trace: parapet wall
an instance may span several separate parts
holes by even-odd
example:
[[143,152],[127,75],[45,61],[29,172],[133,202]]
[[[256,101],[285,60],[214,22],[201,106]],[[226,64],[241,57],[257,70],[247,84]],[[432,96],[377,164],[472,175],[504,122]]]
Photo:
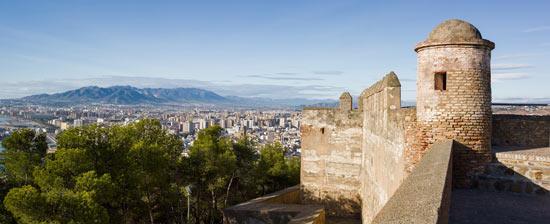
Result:
[[492,145],[497,146],[511,146],[534,147],[546,147],[550,146],[550,116],[540,116],[518,115],[502,115],[494,114],[492,124],[493,128],[492,133]]
[[323,204],[328,214],[332,216],[355,216],[360,214],[360,195],[359,188],[361,184],[360,177],[362,153],[361,149],[362,129],[362,114],[356,110],[344,110],[336,108],[307,108],[303,110],[301,129],[302,148],[301,155],[301,195],[303,203],[316,203]]
[[363,223],[370,223],[373,218],[389,199],[401,183],[405,176],[405,156],[404,154],[406,145],[405,138],[405,114],[411,114],[400,108],[401,98],[401,93],[400,82],[395,74],[391,72],[380,81],[364,91],[361,95],[359,101],[360,109],[363,113],[362,168],[361,181],[362,215]]
[[433,224],[448,223],[449,212],[451,200],[452,172],[452,158],[453,140],[444,140],[434,143],[418,164],[391,198],[377,215],[371,223],[376,224],[399,223],[416,223]]

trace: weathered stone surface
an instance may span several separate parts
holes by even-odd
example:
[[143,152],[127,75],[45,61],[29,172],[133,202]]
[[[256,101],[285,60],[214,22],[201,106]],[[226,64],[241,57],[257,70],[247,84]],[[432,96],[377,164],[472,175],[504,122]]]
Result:
[[518,115],[493,115],[492,126],[493,126],[492,139],[492,145],[497,146],[508,146],[535,147],[546,147],[550,146],[550,116],[540,116]]
[[[339,216],[356,216],[360,210],[360,199],[359,188],[361,184],[360,177],[362,153],[361,149],[362,129],[362,115],[358,110],[320,109],[304,109],[302,116],[301,135],[302,140],[301,177],[302,199],[305,203],[315,203],[324,204],[328,214]],[[348,100],[351,106],[351,100],[345,94],[344,98]]]
[[224,223],[229,224],[273,224],[278,223],[301,224],[325,224],[325,213],[322,205],[302,205],[300,199],[300,190],[299,186],[295,186],[243,203],[224,209]]
[[395,73],[391,72],[375,85],[364,91],[360,98],[363,115],[363,127],[362,150],[363,154],[362,165],[362,183],[361,187],[362,205],[362,218],[364,223],[369,223],[376,214],[393,194],[401,183],[405,175],[405,137],[404,133],[405,125],[404,112],[401,108],[401,92],[400,83]]
[[453,45],[458,46],[463,45],[483,47],[490,49],[494,49],[494,43],[488,40],[483,39],[481,34],[477,28],[468,22],[456,19],[452,19],[443,22],[433,29],[426,40],[418,44],[415,49],[417,52],[426,47],[435,46],[446,46]]
[[380,212],[378,212],[372,223],[377,224],[400,223],[406,224],[411,223],[447,223],[449,208],[451,202],[452,160],[453,140],[444,140],[434,143],[421,160],[419,164],[403,182],[396,191]]
[[345,111],[349,111],[353,109],[353,103],[351,94],[348,92],[343,92],[339,98],[339,106],[340,110]]

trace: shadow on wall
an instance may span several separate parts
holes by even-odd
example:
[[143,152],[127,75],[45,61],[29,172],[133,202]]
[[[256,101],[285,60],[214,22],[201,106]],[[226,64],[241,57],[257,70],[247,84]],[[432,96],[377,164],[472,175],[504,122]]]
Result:
[[453,147],[453,164],[452,168],[453,178],[453,188],[472,188],[474,184],[473,181],[478,175],[482,174],[485,170],[485,165],[491,162],[491,156],[487,153],[481,150],[475,150],[459,142],[455,141]]
[[515,170],[500,162],[495,162],[488,165],[484,173],[478,175],[473,179],[472,188],[489,191],[506,192],[531,195],[544,196],[550,196],[549,192],[542,184],[533,182],[538,180],[542,180],[543,176],[542,171],[534,171],[527,168],[517,168]]
[[307,202],[311,204],[319,204],[323,205],[326,211],[326,215],[329,217],[339,217],[362,218],[360,213],[361,209],[360,199],[358,195],[356,199],[351,199],[348,197],[334,197],[327,195],[320,200],[319,197],[314,197],[311,192],[307,191],[302,192],[304,198],[308,198]]
[[452,193],[452,199],[450,212],[449,223],[454,224],[470,224],[474,223],[479,224],[505,223],[510,224],[546,224],[550,218],[550,197],[547,189],[525,176],[517,172],[510,168],[505,164],[496,162],[489,165],[486,171],[473,180],[473,185],[474,189],[454,189]]

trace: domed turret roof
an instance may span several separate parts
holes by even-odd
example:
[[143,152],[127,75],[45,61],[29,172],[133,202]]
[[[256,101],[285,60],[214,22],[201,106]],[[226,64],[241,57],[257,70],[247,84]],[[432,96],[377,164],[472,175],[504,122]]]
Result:
[[483,39],[481,33],[476,27],[469,23],[465,21],[457,19],[451,19],[445,21],[434,28],[431,32],[426,40],[418,44],[415,50],[417,51],[421,48],[431,46],[455,44],[460,45],[481,45],[486,46],[493,49],[495,44],[490,41]]
[[482,40],[481,34],[477,28],[471,24],[465,21],[456,19],[451,19],[444,22],[440,24],[430,33],[428,37],[428,41],[435,42],[466,42],[471,41]]

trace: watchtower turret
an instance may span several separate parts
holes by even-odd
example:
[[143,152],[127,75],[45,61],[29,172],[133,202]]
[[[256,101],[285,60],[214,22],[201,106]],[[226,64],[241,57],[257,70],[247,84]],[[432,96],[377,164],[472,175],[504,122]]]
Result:
[[417,121],[424,128],[425,140],[428,145],[439,139],[455,139],[460,146],[454,153],[454,174],[456,186],[466,186],[470,185],[469,176],[483,170],[485,164],[491,161],[491,74],[490,65],[491,51],[495,46],[493,42],[483,39],[479,30],[470,23],[460,20],[452,19],[439,24],[429,35],[427,39],[416,46],[417,58]]

